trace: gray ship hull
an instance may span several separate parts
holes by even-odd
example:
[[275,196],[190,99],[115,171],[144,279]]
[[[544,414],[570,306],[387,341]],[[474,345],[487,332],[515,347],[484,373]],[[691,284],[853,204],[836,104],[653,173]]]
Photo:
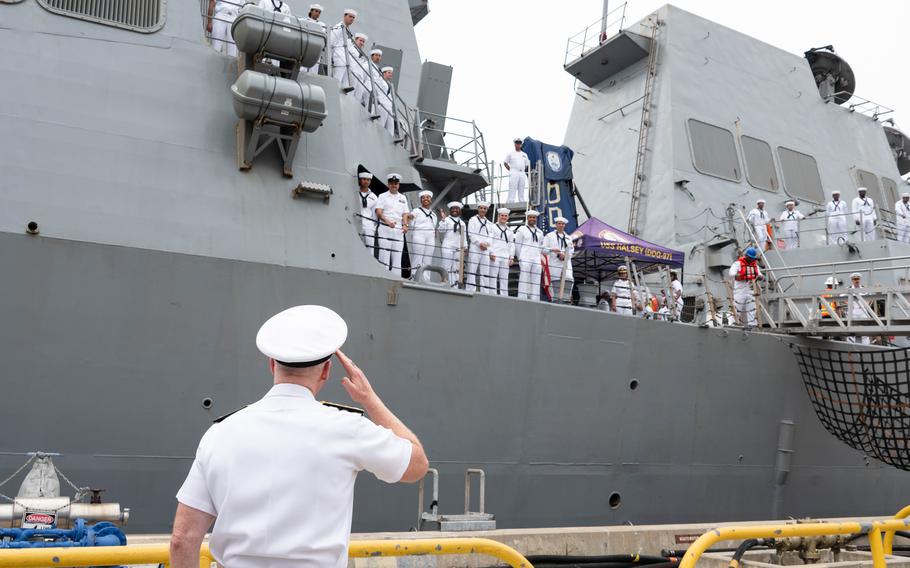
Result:
[[[132,507],[131,531],[167,531],[175,504],[174,495],[191,462],[196,442],[213,418],[258,398],[270,385],[265,359],[254,349],[254,334],[265,317],[287,305],[318,302],[340,311],[352,330],[345,348],[364,367],[384,399],[420,435],[442,476],[441,511],[459,511],[464,468],[481,467],[487,472],[487,507],[504,527],[737,520],[786,515],[832,516],[887,513],[910,497],[902,472],[869,462],[824,431],[809,406],[795,360],[783,337],[628,318],[586,309],[483,296],[472,297],[405,287],[386,279],[4,233],[0,235],[0,255],[6,268],[0,300],[0,344],[4,383],[3,452],[59,451],[58,464],[74,481],[108,489],[106,497]],[[354,530],[404,530],[416,524],[416,487],[388,486],[365,474],[356,488]],[[774,486],[779,421],[795,421],[793,468],[784,486]],[[322,398],[345,402],[336,370]],[[9,471],[23,460],[21,455],[0,455],[0,470]],[[397,305],[387,305],[389,288],[398,290]],[[622,497],[618,509],[608,505],[614,491]],[[206,396],[215,401],[208,411],[200,403]]]

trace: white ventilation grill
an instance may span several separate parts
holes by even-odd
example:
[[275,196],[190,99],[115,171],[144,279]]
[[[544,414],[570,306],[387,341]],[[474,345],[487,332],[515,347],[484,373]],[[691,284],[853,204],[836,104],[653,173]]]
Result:
[[40,5],[51,12],[84,20],[143,33],[151,33],[157,31],[164,26],[167,0],[37,0]]

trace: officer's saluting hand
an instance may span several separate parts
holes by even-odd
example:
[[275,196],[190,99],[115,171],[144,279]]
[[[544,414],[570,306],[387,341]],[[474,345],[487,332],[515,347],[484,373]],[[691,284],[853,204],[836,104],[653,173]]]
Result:
[[[325,307],[309,305],[290,308],[268,319],[258,331],[256,345],[267,358],[275,384],[262,399],[218,421],[203,435],[187,478],[177,494],[178,502],[170,548],[171,568],[198,568],[201,539],[214,522],[209,546],[218,564],[233,568],[317,566],[346,567],[352,515],[354,482],[359,471],[366,469],[386,483],[418,481],[425,475],[429,462],[417,437],[384,405],[361,370],[340,349],[347,336],[347,325],[337,313]],[[315,398],[329,379],[332,355],[336,355],[348,374],[341,382],[353,401],[364,406],[370,417],[321,404]]]

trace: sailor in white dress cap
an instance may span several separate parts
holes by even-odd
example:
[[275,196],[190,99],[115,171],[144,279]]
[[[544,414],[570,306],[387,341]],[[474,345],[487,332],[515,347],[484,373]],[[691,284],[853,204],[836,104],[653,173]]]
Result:
[[857,189],[858,195],[852,202],[852,211],[854,218],[855,225],[860,229],[860,240],[865,241],[870,241],[875,240],[875,223],[877,219],[875,204],[872,198],[867,197],[867,188],[861,187]]
[[[324,22],[319,21],[319,17],[323,11],[323,6],[317,3],[314,3],[309,6],[308,14],[304,21],[316,24],[321,27],[324,34],[326,31],[326,26]],[[311,74],[318,74],[320,62],[318,60],[313,66],[306,68],[302,68],[301,71]]]
[[378,260],[397,276],[401,275],[401,261],[405,235],[409,230],[408,219],[409,204],[406,197],[399,192],[401,176],[396,173],[390,173],[387,179],[388,191],[380,195],[375,206],[376,217],[379,222],[377,237]]
[[848,211],[846,202],[840,200],[841,192],[838,190],[831,191],[832,199],[826,206],[828,245],[841,245],[846,241],[847,235],[847,217]]
[[384,81],[381,70],[381,62],[383,54],[383,50],[375,48],[370,51],[369,55],[370,61],[367,65],[370,77],[365,83],[365,98],[361,100],[361,104],[370,110],[371,115],[379,116],[378,107],[378,96],[383,90]]
[[[418,481],[424,477],[429,463],[417,437],[385,406],[362,371],[339,350],[349,332],[343,319],[332,310],[322,306],[306,305],[283,310],[264,323],[256,338],[257,347],[266,356],[275,384],[261,400],[216,421],[200,440],[195,459],[177,497],[178,503],[170,546],[170,566],[174,568],[198,568],[202,539],[214,521],[210,542],[211,551],[218,565],[239,568],[318,566],[344,568],[348,563],[347,552],[352,517],[354,484],[358,471],[367,470],[386,483]],[[333,354],[339,359],[347,375],[341,382],[351,399],[364,408],[370,419],[363,416],[361,410],[321,404],[315,398],[329,379]]]
[[492,292],[502,296],[508,296],[509,278],[509,269],[512,265],[515,253],[514,246],[514,234],[508,222],[511,211],[507,208],[502,207],[497,210],[497,223],[491,228],[492,244],[490,250],[490,264],[489,281]]
[[785,249],[794,249],[799,247],[799,236],[798,232],[799,226],[799,222],[806,217],[796,208],[796,201],[790,200],[786,202],[786,208],[781,214],[780,219],[781,240]]
[[766,201],[763,199],[758,199],[756,203],[756,207],[749,212],[746,218],[748,222],[752,225],[757,241],[758,245],[767,250],[770,244],[770,236],[768,232],[768,224],[771,218],[765,208]]
[[353,89],[352,80],[349,64],[354,65],[354,60],[348,61],[353,47],[353,40],[350,28],[357,16],[357,11],[352,9],[344,9],[343,20],[331,28],[328,39],[328,44],[331,51],[332,74],[340,83],[342,88],[347,92]]
[[[851,305],[850,314],[853,322],[857,322],[857,320],[868,319],[869,317],[867,310],[872,311],[872,309],[868,302],[858,292],[848,297],[844,304]],[[857,272],[851,273],[851,284],[846,288],[850,290],[865,288],[861,283],[861,274]],[[849,343],[860,343],[864,345],[871,345],[870,336],[848,336],[845,340]]]
[[[543,240],[543,248],[548,254],[548,264],[550,273],[552,294],[555,301],[563,301],[567,294],[570,299],[573,285],[573,276],[571,259],[574,253],[574,244],[571,237],[564,231],[568,221],[565,217],[559,216],[554,219],[556,228],[545,236]],[[565,268],[565,282],[562,281]],[[563,293],[561,297],[559,296],[560,288]]]
[[409,252],[412,269],[432,264],[433,254],[435,247],[437,226],[439,221],[437,215],[431,208],[433,192],[427,190],[419,191],[420,206],[413,209],[409,215],[409,225],[410,245]]
[[537,227],[538,211],[530,210],[525,213],[526,223],[515,230],[515,253],[518,258],[520,267],[520,273],[518,291],[518,297],[533,300],[539,300],[541,279],[541,253],[543,249],[543,232]]
[[527,200],[527,177],[526,173],[530,166],[530,161],[526,153],[521,150],[522,146],[522,139],[517,137],[513,140],[514,150],[508,153],[503,160],[503,164],[509,172],[509,186],[508,203],[525,203]]
[[360,32],[353,34],[354,41],[351,45],[350,59],[353,78],[354,96],[363,106],[367,106],[369,99],[370,91],[369,87],[370,83],[369,71],[370,65],[370,60],[365,51],[368,38],[366,34]]
[[360,200],[360,212],[358,218],[361,238],[366,246],[372,254],[375,249],[377,228],[377,222],[374,211],[378,200],[377,196],[370,190],[370,185],[373,177],[371,173],[367,172],[362,172],[358,174],[358,181],[359,189],[358,196]]
[[910,243],[910,193],[902,193],[901,199],[895,203],[895,208],[897,232],[897,241],[905,243]]
[[466,289],[474,291],[478,284],[480,293],[490,293],[489,278],[489,270],[490,266],[489,251],[492,244],[492,222],[487,218],[490,202],[482,201],[476,204],[477,214],[468,221],[468,237],[469,241],[468,260],[466,271]]
[[442,238],[441,247],[443,266],[448,272],[450,286],[455,286],[459,284],[463,267],[467,227],[461,216],[463,205],[460,201],[452,201],[447,204],[449,215],[443,214],[443,218],[439,223],[439,233]]

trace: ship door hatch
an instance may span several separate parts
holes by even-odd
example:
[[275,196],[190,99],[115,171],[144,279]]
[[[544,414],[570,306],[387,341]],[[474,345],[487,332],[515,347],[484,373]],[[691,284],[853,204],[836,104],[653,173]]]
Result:
[[650,50],[651,39],[635,33],[623,31],[585,53],[580,57],[566,64],[564,68],[570,74],[589,87],[593,88],[609,77],[627,68],[646,57]]

